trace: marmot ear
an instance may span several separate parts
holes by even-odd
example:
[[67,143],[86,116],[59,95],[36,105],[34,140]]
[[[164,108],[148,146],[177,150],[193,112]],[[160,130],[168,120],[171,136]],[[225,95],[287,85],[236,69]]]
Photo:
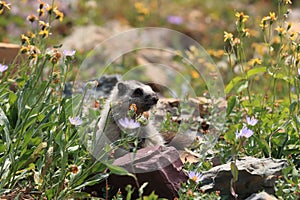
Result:
[[126,93],[126,88],[127,88],[125,84],[121,82],[120,81],[117,85],[118,91],[120,96],[121,95],[122,95]]

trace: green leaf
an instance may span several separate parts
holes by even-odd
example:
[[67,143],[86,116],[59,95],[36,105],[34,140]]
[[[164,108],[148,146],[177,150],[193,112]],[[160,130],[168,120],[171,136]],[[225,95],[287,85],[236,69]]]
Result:
[[8,140],[4,141],[8,143],[8,145],[10,145],[10,141],[11,142],[9,138],[10,138],[9,129],[10,131],[10,124],[8,119],[3,110],[0,107],[0,126],[4,126],[5,138]]
[[237,96],[231,96],[230,98],[229,96],[227,103],[228,101],[227,112],[227,116],[229,116],[229,115],[232,111],[236,103],[237,98],[235,97]]
[[276,79],[280,79],[285,81],[293,85],[294,83],[292,78],[281,73],[274,73],[270,71],[267,72],[272,76],[272,77]]
[[143,195],[144,189],[148,184],[148,182],[144,182],[142,186],[138,189],[139,195],[141,197]]
[[[245,80],[246,80],[245,77],[241,76],[236,76],[238,77],[233,78],[226,87],[225,89],[225,93],[227,94],[231,92],[231,91],[240,81]],[[265,67],[257,67],[252,69],[247,72],[247,77],[250,78],[250,77],[255,75],[259,73],[266,72],[267,70],[267,68]],[[244,83],[243,86],[245,87]],[[245,88],[240,88],[243,89]]]
[[238,179],[238,169],[235,163],[233,162],[232,161],[230,165],[232,176],[233,174],[233,179],[235,183]]
[[58,44],[60,45],[54,45],[53,48],[60,48],[64,45],[62,44]]
[[82,184],[74,188],[73,190],[79,190],[84,187],[87,186],[91,186],[96,184],[107,178],[108,178],[109,174],[110,173],[101,173],[97,174],[91,178],[86,181]]
[[251,70],[247,71],[247,74],[248,78],[259,73],[266,72],[267,70],[267,68],[265,67],[256,67],[258,68],[249,69]]
[[91,199],[91,194],[84,192],[74,192],[76,191],[73,192],[69,195],[70,199]]
[[237,90],[237,93],[239,93],[248,88],[248,82],[249,81],[246,80],[242,81]]
[[130,176],[134,178],[136,180],[135,174],[134,176],[132,173],[130,173],[125,169],[121,167],[107,163],[108,162],[103,162],[104,165],[109,169],[112,174],[124,176]]
[[55,188],[51,188],[51,189],[46,190],[45,194],[46,194],[47,199],[54,199],[55,195]]
[[126,200],[130,200],[133,198],[131,198],[134,191],[134,188],[133,190],[131,185],[127,185],[125,189],[126,189],[127,193],[126,198]]
[[236,138],[236,137],[235,133],[230,131],[231,132],[226,132],[224,135],[224,137],[225,141],[231,143],[231,144],[234,143],[234,142]]
[[293,113],[294,112],[297,105],[297,101],[294,101],[294,103],[293,101],[289,107],[290,113]]
[[296,115],[294,115],[293,118],[294,122],[298,125],[296,126],[300,126],[300,118]]
[[155,194],[153,190],[152,192],[149,196],[145,196],[144,195],[143,200],[157,200],[158,199],[158,195]]
[[237,83],[238,83],[242,80],[245,80],[244,77],[238,76],[234,78],[233,78],[225,88],[225,93],[227,94],[231,92],[231,91]]

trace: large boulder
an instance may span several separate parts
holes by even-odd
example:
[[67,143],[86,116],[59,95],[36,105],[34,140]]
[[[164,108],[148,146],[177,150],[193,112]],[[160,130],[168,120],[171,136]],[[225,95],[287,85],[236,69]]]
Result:
[[[287,161],[282,159],[263,158],[246,157],[239,159],[236,163],[238,170],[238,180],[235,184],[236,188],[236,192],[238,195],[238,199],[244,199],[248,197],[253,194],[263,190],[270,194],[274,194],[274,188],[275,182],[281,174],[282,169],[287,166]],[[221,195],[230,195],[230,181],[232,178],[230,163],[217,166],[203,173],[203,179],[202,183],[201,190],[206,192],[219,191]]]
[[[138,188],[146,182],[148,183],[143,191],[143,195],[150,195],[153,191],[161,198],[173,199],[178,196],[178,191],[182,183],[187,181],[188,178],[186,174],[182,169],[184,164],[181,162],[179,154],[174,147],[154,146],[156,147],[149,147],[138,150],[136,153],[129,153],[115,160],[113,164],[124,168],[128,171],[136,175],[137,181],[134,180],[134,178],[127,176],[112,175],[108,178],[107,182],[110,188],[110,194],[116,194],[120,188],[121,193],[126,196],[127,192],[125,188],[128,184],[134,188],[134,192],[131,197],[134,199],[138,198]],[[103,185],[97,185],[85,189],[85,191],[100,197],[103,192],[102,189],[106,186],[102,184]]]

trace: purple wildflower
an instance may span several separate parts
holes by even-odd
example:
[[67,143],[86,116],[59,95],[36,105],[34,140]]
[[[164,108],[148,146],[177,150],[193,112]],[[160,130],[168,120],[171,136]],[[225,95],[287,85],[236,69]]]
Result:
[[251,117],[251,118],[247,116],[246,119],[248,125],[255,126],[257,124],[258,120],[253,117]]
[[190,171],[188,174],[189,179],[193,180],[194,182],[199,183],[203,178],[202,174],[198,172],[194,171]]
[[73,57],[75,55],[76,51],[77,50],[63,50],[63,55],[67,57]]
[[248,138],[252,136],[253,135],[253,131],[244,126],[239,132],[237,130],[236,133],[236,138],[240,138],[243,137]]
[[124,127],[126,129],[135,129],[139,127],[140,127],[140,123],[135,121],[136,120],[125,118],[121,118],[123,119],[119,119],[119,121],[118,121],[120,125]]
[[7,67],[9,66],[0,64],[0,72],[3,72],[7,70],[9,68]]
[[77,126],[81,125],[82,123],[82,119],[78,116],[74,116],[76,117],[70,117],[68,118],[71,124]]
[[180,16],[170,15],[166,17],[168,18],[167,19],[168,23],[172,24],[179,25],[183,23],[183,18]]
[[298,74],[300,77],[300,68],[298,68]]

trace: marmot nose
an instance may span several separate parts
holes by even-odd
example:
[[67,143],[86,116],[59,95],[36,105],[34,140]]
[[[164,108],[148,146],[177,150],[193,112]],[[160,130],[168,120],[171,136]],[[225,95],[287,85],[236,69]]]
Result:
[[152,101],[156,104],[158,101],[159,100],[157,95],[153,95],[155,96],[152,96]]
[[151,95],[147,95],[145,98],[149,101],[153,102],[153,104],[156,104],[158,101],[159,100],[157,95],[155,94]]

